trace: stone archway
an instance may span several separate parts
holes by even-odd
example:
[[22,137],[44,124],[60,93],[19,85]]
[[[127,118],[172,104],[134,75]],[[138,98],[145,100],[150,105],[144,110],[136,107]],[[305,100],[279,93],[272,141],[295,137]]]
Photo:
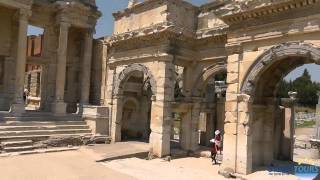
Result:
[[144,87],[150,87],[152,91],[152,94],[155,95],[156,93],[156,81],[150,70],[145,66],[141,64],[129,64],[125,69],[120,72],[114,84],[114,94],[116,95],[120,94],[119,93],[123,88],[124,83],[127,81],[131,74],[137,71],[142,72],[143,72],[144,76],[145,76]]
[[195,83],[192,89],[192,96],[199,96],[203,90],[204,88],[207,84],[210,78],[219,73],[223,72],[227,72],[227,65],[225,64],[215,64],[208,67],[200,74],[195,82]]
[[[240,93],[237,99],[237,115],[238,121],[236,126],[237,132],[236,142],[235,171],[242,173],[251,173],[257,167],[263,165],[269,165],[274,160],[278,158],[280,153],[281,139],[284,139],[279,130],[278,126],[282,126],[284,118],[279,116],[279,102],[275,97],[277,87],[281,79],[294,69],[302,65],[312,63],[320,64],[320,48],[311,44],[299,42],[288,42],[273,47],[266,51],[257,58],[247,72],[241,86]],[[293,132],[286,137],[291,143],[291,152],[285,152],[291,154],[286,160],[292,160],[293,148]],[[292,117],[294,112],[288,107]],[[289,124],[293,124],[293,118],[289,120]],[[245,147],[239,147],[240,142]],[[230,163],[229,161],[224,164]]]
[[[216,64],[211,65],[206,68],[196,77],[191,89],[190,94],[192,100],[192,104],[189,108],[188,106],[183,108],[182,107],[183,111],[175,110],[182,113],[181,126],[181,137],[180,144],[182,149],[187,150],[194,151],[198,148],[199,144],[205,146],[210,145],[209,143],[210,139],[214,137],[214,131],[220,124],[223,130],[224,111],[224,103],[221,103],[216,100],[215,95],[214,89],[212,91],[212,87],[214,88],[214,84],[208,88],[209,81],[213,79],[217,74],[226,72],[227,64]],[[217,105],[219,102],[219,107],[223,107],[223,109],[221,109],[221,113],[217,113],[218,111]],[[209,88],[211,94],[207,96]],[[218,116],[222,120],[218,122]],[[224,102],[224,98],[220,100]]]
[[[121,135],[122,124],[123,116],[125,112],[124,110],[126,107],[126,101],[130,100],[131,101],[134,99],[135,104],[139,104],[139,112],[136,112],[144,122],[143,126],[149,126],[146,131],[149,131],[150,127],[150,119],[151,97],[156,94],[156,82],[152,74],[147,67],[141,64],[132,64],[125,67],[118,75],[114,83],[114,89],[113,100],[112,113],[111,117],[112,121],[111,132],[113,142],[118,142],[122,140]],[[144,132],[142,136],[146,139],[150,139],[145,135],[150,133]],[[132,83],[136,84],[132,86]],[[134,82],[130,82],[133,80]]]
[[[262,73],[272,65],[277,62],[289,57],[301,57],[305,59],[305,61],[309,61],[312,63],[320,64],[320,47],[317,47],[311,44],[298,42],[287,42],[289,43],[284,43],[277,46],[273,47],[262,54],[256,59],[254,63],[247,72],[244,80],[241,86],[241,93],[249,95],[253,95],[254,91],[255,91],[256,85],[259,80]],[[290,71],[300,64],[295,64],[296,66],[291,67]]]

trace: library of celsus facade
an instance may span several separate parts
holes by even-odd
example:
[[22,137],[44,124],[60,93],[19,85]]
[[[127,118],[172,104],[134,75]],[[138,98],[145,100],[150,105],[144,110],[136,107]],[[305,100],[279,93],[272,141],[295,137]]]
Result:
[[[42,63],[41,94],[40,111],[47,112],[53,117],[66,116],[73,114],[83,117],[95,130],[109,135],[113,142],[137,139],[149,142],[151,153],[158,157],[170,156],[172,147],[177,147],[189,152],[194,152],[202,145],[210,145],[209,141],[214,135],[215,129],[223,132],[223,159],[221,171],[230,171],[245,174],[251,173],[259,166],[269,165],[273,160],[292,160],[293,152],[293,120],[294,97],[285,100],[276,98],[278,84],[283,77],[300,65],[313,63],[320,64],[320,0],[218,0],[198,7],[182,0],[146,0],[142,2],[130,1],[128,8],[114,13],[114,33],[110,36],[91,41],[96,21],[100,14],[92,1],[57,1],[53,3],[38,1],[16,0],[12,1],[0,0],[0,21],[8,27],[0,30],[0,88],[0,108],[12,116],[27,116],[22,98],[24,85],[26,63]],[[44,28],[44,45],[41,57],[26,58],[26,26],[30,24]],[[107,118],[98,118],[106,114]],[[47,11],[39,11],[45,7]],[[88,121],[86,112],[90,117]]]
[[[1,83],[0,106],[1,111],[8,111],[18,116],[25,113],[25,104],[23,100],[23,93],[25,86],[25,72],[26,66],[31,64],[41,66],[42,71],[41,82],[41,104],[40,111],[51,112],[56,115],[76,112],[78,102],[85,104],[89,103],[90,74],[91,72],[90,68],[92,56],[92,42],[96,21],[100,17],[100,13],[95,6],[95,1],[57,1],[15,0],[11,1],[1,0],[0,5],[1,21],[4,28],[1,28],[1,34],[0,39],[1,45],[0,49],[1,67]],[[44,30],[41,54],[34,56],[27,52],[27,31],[29,25],[40,27]]]

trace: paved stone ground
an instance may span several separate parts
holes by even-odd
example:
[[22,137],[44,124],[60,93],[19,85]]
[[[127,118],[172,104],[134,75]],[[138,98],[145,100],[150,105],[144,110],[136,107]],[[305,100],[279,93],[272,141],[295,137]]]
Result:
[[[206,158],[197,158],[189,157],[187,158],[175,159],[168,162],[160,159],[156,159],[149,161],[136,158],[132,158],[117,160],[112,161],[103,163],[106,167],[120,172],[134,177],[140,180],[223,180],[227,179],[219,175],[218,176],[219,165],[211,165],[210,160]],[[247,176],[242,176],[245,178],[251,180],[270,180],[298,180],[298,178],[292,175],[269,175],[269,172],[262,170]]]
[[43,154],[38,154],[18,156],[0,158],[0,179],[3,180],[110,180],[114,179],[121,180],[131,180],[135,179],[133,176],[127,175],[121,173],[110,169],[104,166],[100,163],[97,163],[89,156],[80,151],[70,151],[66,152],[62,152]]
[[119,142],[115,144],[99,144],[92,146],[87,146],[80,148],[82,149],[79,150],[95,159],[95,161],[98,161],[112,159],[115,157],[134,157],[137,155],[141,154],[145,154],[144,156],[146,157],[149,151],[149,144],[144,142],[137,142],[131,141],[133,142]]
[[[169,162],[159,159],[155,159],[150,161],[137,158],[129,158],[99,163],[95,162],[102,157],[122,154],[127,154],[129,149],[137,152],[143,150],[148,147],[143,143],[138,143],[133,142],[129,143],[121,143],[114,145],[99,145],[88,147],[83,147],[76,151],[71,151],[43,154],[38,154],[18,156],[0,158],[0,179],[3,180],[110,180],[133,180],[137,179],[142,180],[174,180],[178,179],[189,180],[217,180],[224,179],[222,176],[218,175],[219,165],[212,165],[209,158],[197,158],[191,157],[174,159]],[[273,179],[280,180],[295,180],[299,178],[291,175],[281,176],[275,176],[269,175],[267,171],[261,170],[244,178],[255,180]]]

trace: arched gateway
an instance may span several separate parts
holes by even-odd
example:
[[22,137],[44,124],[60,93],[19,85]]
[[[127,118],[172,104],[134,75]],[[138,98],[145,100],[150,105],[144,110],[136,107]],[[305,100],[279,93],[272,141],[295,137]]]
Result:
[[151,130],[150,129],[151,98],[156,94],[156,82],[152,74],[147,67],[141,64],[132,64],[127,66],[118,74],[115,82],[114,89],[113,97],[116,101],[113,112],[113,116],[112,137],[115,142],[121,141],[132,140],[139,140],[148,141]]
[[[288,42],[273,47],[266,51],[256,58],[248,70],[243,72],[245,75],[240,87],[240,94],[237,95],[237,100],[235,105],[237,109],[233,115],[236,119],[236,123],[232,123],[227,117],[225,124],[226,129],[234,129],[234,134],[226,134],[224,144],[234,143],[226,148],[234,147],[233,151],[225,149],[223,167],[225,169],[230,168],[237,172],[246,174],[255,171],[257,167],[270,165],[275,160],[293,160],[294,110],[294,103],[293,99],[289,100],[279,99],[276,96],[279,83],[286,75],[296,68],[305,64],[315,63],[320,65],[320,48],[312,44],[299,42]],[[226,116],[230,113],[226,111]],[[234,138],[232,141],[228,138]]]

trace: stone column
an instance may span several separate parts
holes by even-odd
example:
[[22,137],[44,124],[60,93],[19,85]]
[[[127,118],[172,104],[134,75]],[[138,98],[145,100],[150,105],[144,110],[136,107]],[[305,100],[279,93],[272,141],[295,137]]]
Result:
[[[214,138],[214,133],[215,129],[217,129],[214,124],[215,124],[214,121],[217,121],[217,118],[214,118],[218,116],[216,116],[216,112],[218,111],[214,110],[213,109],[212,113],[206,113],[206,146],[212,146],[212,143],[210,143],[210,140]],[[216,107],[215,108],[216,110]]]
[[111,135],[112,141],[113,143],[122,141],[121,140],[121,128],[123,109],[123,96],[118,95],[113,98],[112,107],[111,127]]
[[30,14],[31,13],[27,10],[23,10],[21,9],[19,13],[19,19],[18,40],[17,47],[16,66],[15,87],[14,99],[14,103],[12,105],[9,111],[15,114],[20,114],[25,112],[25,104],[23,98],[24,85],[25,75],[26,61],[27,41],[27,40],[28,18]]
[[194,152],[195,151],[199,149],[199,133],[198,129],[199,125],[200,109],[201,104],[200,103],[200,99],[198,100],[194,100],[195,102],[193,104],[191,112],[191,127],[190,131],[191,131],[190,147],[189,150]]
[[171,102],[173,101],[174,91],[174,84],[173,80],[174,72],[174,65],[170,62],[165,61],[161,61],[155,66],[158,68],[153,71],[158,74],[156,74],[157,83],[157,87],[154,99],[152,103],[151,118],[151,123],[150,146],[150,152],[154,155],[158,157],[162,157],[170,154],[170,140],[172,119],[172,115]]
[[318,103],[316,107],[316,127],[315,129],[316,131],[315,136],[316,134],[316,139],[320,139],[320,92],[317,93],[317,94],[319,98],[318,99]]
[[180,145],[183,150],[190,150],[191,141],[191,130],[192,118],[191,116],[192,106],[191,104],[189,108],[188,106],[187,112],[182,114],[181,121],[180,138]]
[[295,129],[294,131],[295,127],[295,113],[296,115],[295,106],[297,101],[297,97],[298,93],[296,92],[290,92],[292,91],[288,92],[291,102],[290,105],[291,103],[291,116],[289,124],[289,131],[290,135],[289,133],[290,143],[290,159],[292,162],[293,158],[294,145],[295,139],[294,140]]
[[62,115],[66,114],[66,104],[64,101],[65,86],[66,78],[67,55],[68,36],[68,32],[70,25],[69,23],[65,22],[60,22],[60,27],[59,38],[57,55],[56,76],[56,82],[55,97],[55,101],[53,105],[52,110],[55,115]]
[[199,147],[199,131],[198,131],[200,115],[200,103],[199,101],[198,103],[196,99],[195,102],[191,105],[190,106],[187,113],[186,112],[182,118],[181,125],[181,132],[182,130],[181,137],[181,142],[180,142],[182,149],[186,150],[187,151],[192,151],[192,152],[196,151]]
[[83,56],[82,71],[81,92],[81,101],[80,101],[82,105],[88,105],[89,103],[90,87],[91,69],[92,51],[92,47],[93,39],[92,30],[90,29],[85,33],[84,40],[84,46],[83,50],[84,50]]

